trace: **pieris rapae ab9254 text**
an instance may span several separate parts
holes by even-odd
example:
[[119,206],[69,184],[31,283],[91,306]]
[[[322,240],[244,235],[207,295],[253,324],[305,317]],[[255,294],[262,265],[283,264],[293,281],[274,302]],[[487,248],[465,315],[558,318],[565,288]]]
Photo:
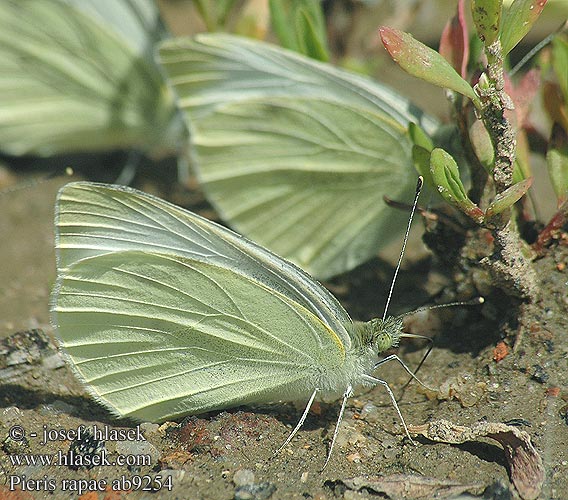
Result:
[[52,299],[52,320],[68,362],[94,398],[117,415],[155,422],[245,404],[309,399],[308,407],[293,434],[299,429],[317,393],[343,395],[342,412],[354,385],[384,385],[395,402],[387,383],[370,375],[377,365],[377,355],[395,345],[403,334],[401,318],[374,319],[366,323],[354,322],[329,291],[296,266],[227,229],[155,197],[126,187],[81,182],[68,184],[59,191],[56,218],[57,280]]

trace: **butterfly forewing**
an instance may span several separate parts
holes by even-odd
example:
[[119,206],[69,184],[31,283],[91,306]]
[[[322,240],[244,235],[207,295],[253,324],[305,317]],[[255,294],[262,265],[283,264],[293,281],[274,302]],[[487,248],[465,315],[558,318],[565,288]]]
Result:
[[318,317],[333,331],[337,334],[346,348],[350,347],[351,341],[346,326],[352,322],[345,310],[325,288],[296,266],[229,230],[160,199],[125,187],[110,187],[98,183],[69,183],[59,193],[56,220],[56,243],[59,273],[64,275],[69,266],[86,257],[124,250],[135,250],[173,255],[215,265],[254,280],[294,301]]

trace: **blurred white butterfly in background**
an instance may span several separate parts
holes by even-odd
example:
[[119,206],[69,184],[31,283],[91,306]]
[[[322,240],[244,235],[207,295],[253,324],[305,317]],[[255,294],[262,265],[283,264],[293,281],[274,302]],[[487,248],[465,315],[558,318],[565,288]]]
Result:
[[14,156],[25,155],[45,156],[90,151],[139,150],[155,158],[176,153],[183,130],[174,99],[153,59],[154,45],[168,36],[160,18],[158,8],[154,0],[1,0],[0,5],[0,151]]
[[201,187],[224,221],[239,232],[298,265],[317,279],[325,279],[349,270],[372,258],[401,232],[406,217],[379,201],[385,194],[394,199],[406,199],[411,195],[416,177],[407,129],[412,121],[431,136],[439,130],[439,122],[411,104],[408,99],[382,84],[352,72],[319,62],[265,42],[219,33],[210,33],[165,41],[160,45],[159,60],[169,83],[176,93],[191,136],[193,167]]
[[407,432],[407,428],[387,383],[370,375],[377,366],[377,355],[396,344],[403,335],[401,318],[375,319],[366,323],[353,322],[338,301],[322,286],[299,268],[228,229],[154,197],[126,187],[81,182],[65,185],[58,195],[56,220],[57,280],[52,299],[52,320],[68,362],[93,397],[116,415],[155,422],[245,404],[300,400],[310,400],[300,421],[285,445],[300,428],[317,393],[344,394],[341,415],[354,385],[385,385]]

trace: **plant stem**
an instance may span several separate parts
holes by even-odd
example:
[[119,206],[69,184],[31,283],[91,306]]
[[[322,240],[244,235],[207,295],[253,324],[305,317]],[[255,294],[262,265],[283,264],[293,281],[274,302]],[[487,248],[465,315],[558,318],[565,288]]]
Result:
[[[503,58],[499,38],[485,49],[487,60],[486,82],[477,86],[481,104],[479,112],[492,141],[495,152],[495,163],[493,175],[496,193],[500,194],[513,184],[513,170],[515,158],[516,143],[515,132],[510,122],[505,115],[505,111],[513,108],[512,100],[504,90]],[[493,234],[495,250],[491,257],[483,259],[482,263],[488,267],[498,285],[513,295],[526,299],[535,300],[538,294],[537,276],[528,259],[523,255],[518,234],[511,226],[511,209],[507,209],[487,221]]]

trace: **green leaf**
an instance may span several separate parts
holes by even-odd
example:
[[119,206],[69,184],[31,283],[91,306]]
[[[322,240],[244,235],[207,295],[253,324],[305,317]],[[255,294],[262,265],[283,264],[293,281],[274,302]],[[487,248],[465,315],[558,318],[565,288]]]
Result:
[[507,55],[524,37],[530,30],[540,15],[546,4],[547,0],[515,0],[504,13],[500,38],[502,47],[503,56]]
[[297,30],[302,48],[302,53],[314,59],[322,61],[329,61],[329,54],[326,46],[325,31],[322,33],[317,30],[314,20],[304,8],[298,10],[297,17]]
[[175,126],[177,113],[173,97],[152,58],[152,44],[164,35],[155,5],[150,0],[133,3],[84,1],[69,2],[54,0],[3,0],[0,4],[0,150],[11,155],[35,154],[43,156],[75,152],[134,148],[153,154],[163,151],[172,151],[182,129]]
[[464,187],[460,179],[458,167],[452,156],[441,148],[435,148],[432,152],[430,158],[430,169],[435,187],[445,200],[455,206],[479,224],[483,222],[483,212],[468,198]]
[[513,173],[513,184],[529,178],[532,174],[530,156],[530,150],[527,135],[524,129],[522,129],[517,132],[517,143],[516,154]]
[[319,3],[312,0],[270,0],[269,4],[272,27],[283,47],[293,50],[318,60],[325,61],[329,60],[326,37],[325,20]]
[[373,81],[265,43],[228,35],[208,34],[189,39],[168,41],[160,48],[160,58],[190,125],[196,152],[196,170],[206,195],[227,222],[240,232],[296,263],[320,278],[329,277],[352,268],[372,257],[390,238],[402,232],[404,215],[386,207],[381,198],[386,194],[395,199],[408,200],[413,192],[416,176],[412,167],[411,146],[406,130],[410,121],[415,121],[430,135],[437,129],[437,123],[411,106],[408,101]]
[[513,185],[501,193],[497,194],[494,200],[488,207],[485,214],[486,221],[490,219],[496,215],[511,207],[523,196],[524,196],[532,184],[533,178],[531,177]]
[[415,168],[420,176],[421,174],[427,186],[436,188],[430,169],[430,161],[431,151],[424,148],[415,144],[412,148],[412,156]]
[[568,36],[558,35],[554,37],[552,44],[552,52],[553,62],[552,66],[557,76],[558,82],[562,90],[562,93],[565,98],[565,101],[568,102]]
[[382,26],[379,30],[381,38],[385,47],[394,61],[410,74],[435,85],[455,91],[468,97],[478,104],[478,98],[473,89],[440,54],[413,38],[410,34],[391,28]]
[[215,31],[221,27],[225,26],[228,17],[235,3],[235,0],[192,0],[195,7],[201,16],[208,31]]
[[552,184],[558,200],[558,205],[561,205],[568,197],[568,137],[565,131],[556,123],[553,128],[552,138],[546,156],[548,171]]
[[219,26],[225,27],[228,23],[231,12],[238,0],[214,0],[214,4],[216,5],[217,18],[217,22]]
[[494,166],[494,148],[488,132],[481,120],[475,120],[470,128],[469,134],[471,143],[477,157],[482,165],[488,173],[492,173]]
[[429,152],[431,152],[434,147],[433,143],[429,136],[415,123],[411,122],[409,125],[408,130],[410,138],[413,144],[422,148],[423,148]]
[[564,150],[553,149],[548,151],[546,158],[549,173],[559,204],[567,199],[568,195],[568,148],[564,148]]
[[472,17],[479,37],[487,47],[496,41],[499,34],[502,9],[502,0],[471,0],[471,5]]
[[[468,198],[464,187],[460,180],[458,167],[452,156],[441,148],[435,148],[431,153],[430,166],[432,177],[442,195],[449,201],[463,201]],[[446,195],[441,192],[445,191]]]
[[196,9],[199,13],[208,31],[213,31],[217,28],[216,17],[216,13],[212,12],[213,7],[211,5],[211,0],[193,0],[193,3]]
[[269,0],[270,15],[270,19],[273,30],[277,37],[281,45],[285,48],[299,52],[298,40],[295,31],[290,27],[295,25],[291,21],[290,11],[291,7],[289,2],[285,2],[281,0]]

